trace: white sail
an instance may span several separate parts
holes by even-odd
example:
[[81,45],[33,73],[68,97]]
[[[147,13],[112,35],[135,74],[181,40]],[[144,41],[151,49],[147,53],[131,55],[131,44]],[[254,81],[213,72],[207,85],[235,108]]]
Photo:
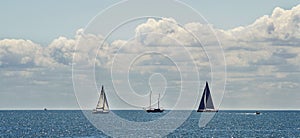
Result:
[[109,110],[109,108],[105,92],[103,86],[102,87],[99,99],[95,110],[94,109],[94,113],[104,112],[108,112]]
[[102,90],[101,91],[100,96],[98,101],[98,105],[97,103],[96,109],[103,109],[104,99],[104,94]]
[[[103,110],[109,110],[108,102],[107,102],[106,94],[103,92],[104,94],[103,94],[104,96],[103,97],[104,97]],[[104,90],[103,90],[104,91]]]

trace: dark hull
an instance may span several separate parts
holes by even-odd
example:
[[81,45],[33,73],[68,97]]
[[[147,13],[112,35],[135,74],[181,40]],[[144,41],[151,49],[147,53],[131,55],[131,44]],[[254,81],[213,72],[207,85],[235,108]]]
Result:
[[146,111],[146,112],[151,113],[157,113],[165,111],[162,109],[149,109],[147,110]]

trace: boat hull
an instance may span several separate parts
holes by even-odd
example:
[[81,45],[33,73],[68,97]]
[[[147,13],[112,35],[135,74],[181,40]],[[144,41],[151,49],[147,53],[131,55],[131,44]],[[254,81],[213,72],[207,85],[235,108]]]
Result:
[[165,111],[162,109],[149,109],[147,110],[146,111],[146,112],[151,113],[159,113]]
[[218,112],[218,110],[197,110],[197,112]]
[[93,110],[92,113],[95,114],[104,114],[109,113],[109,110],[98,110],[100,111],[96,110]]

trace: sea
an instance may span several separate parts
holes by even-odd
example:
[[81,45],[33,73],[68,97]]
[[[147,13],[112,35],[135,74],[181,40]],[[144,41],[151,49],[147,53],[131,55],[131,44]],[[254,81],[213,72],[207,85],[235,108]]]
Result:
[[[248,111],[237,111],[221,110],[215,114],[211,120],[203,127],[199,126],[199,119],[203,113],[199,113],[192,111],[189,117],[179,126],[166,135],[155,135],[152,137],[239,137],[275,137],[298,138],[300,137],[300,111],[260,111],[260,115],[256,115],[254,111],[246,110]],[[45,111],[41,110],[2,110],[0,113],[0,137],[11,137],[15,138],[20,137],[112,137],[108,135],[93,125],[82,111],[78,110],[49,110]],[[171,111],[166,111],[163,113],[146,113],[145,111],[131,110],[113,110],[112,113],[126,120],[137,122],[143,122],[152,121],[167,115]],[[141,135],[135,135],[134,133],[128,132],[128,134],[119,135],[122,137],[144,137]],[[114,132],[119,130],[110,130]],[[110,121],[110,119],[106,119],[106,121]],[[173,117],[171,121],[170,122],[174,121]]]

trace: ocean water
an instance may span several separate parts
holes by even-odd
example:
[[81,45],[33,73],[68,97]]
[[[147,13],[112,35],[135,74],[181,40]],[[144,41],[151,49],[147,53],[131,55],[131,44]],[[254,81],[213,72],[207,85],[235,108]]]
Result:
[[[261,115],[255,115],[255,111],[219,111],[205,127],[199,127],[198,124],[201,114],[193,111],[190,117],[178,128],[165,137],[289,137],[300,137],[300,111],[261,111]],[[0,137],[109,137],[92,125],[81,111],[53,111],[50,110],[46,111],[0,111]],[[169,113],[167,112],[160,114],[152,114],[141,111],[112,111],[117,115],[126,120],[138,122],[143,122],[155,120]],[[128,137],[134,137],[129,131]]]

